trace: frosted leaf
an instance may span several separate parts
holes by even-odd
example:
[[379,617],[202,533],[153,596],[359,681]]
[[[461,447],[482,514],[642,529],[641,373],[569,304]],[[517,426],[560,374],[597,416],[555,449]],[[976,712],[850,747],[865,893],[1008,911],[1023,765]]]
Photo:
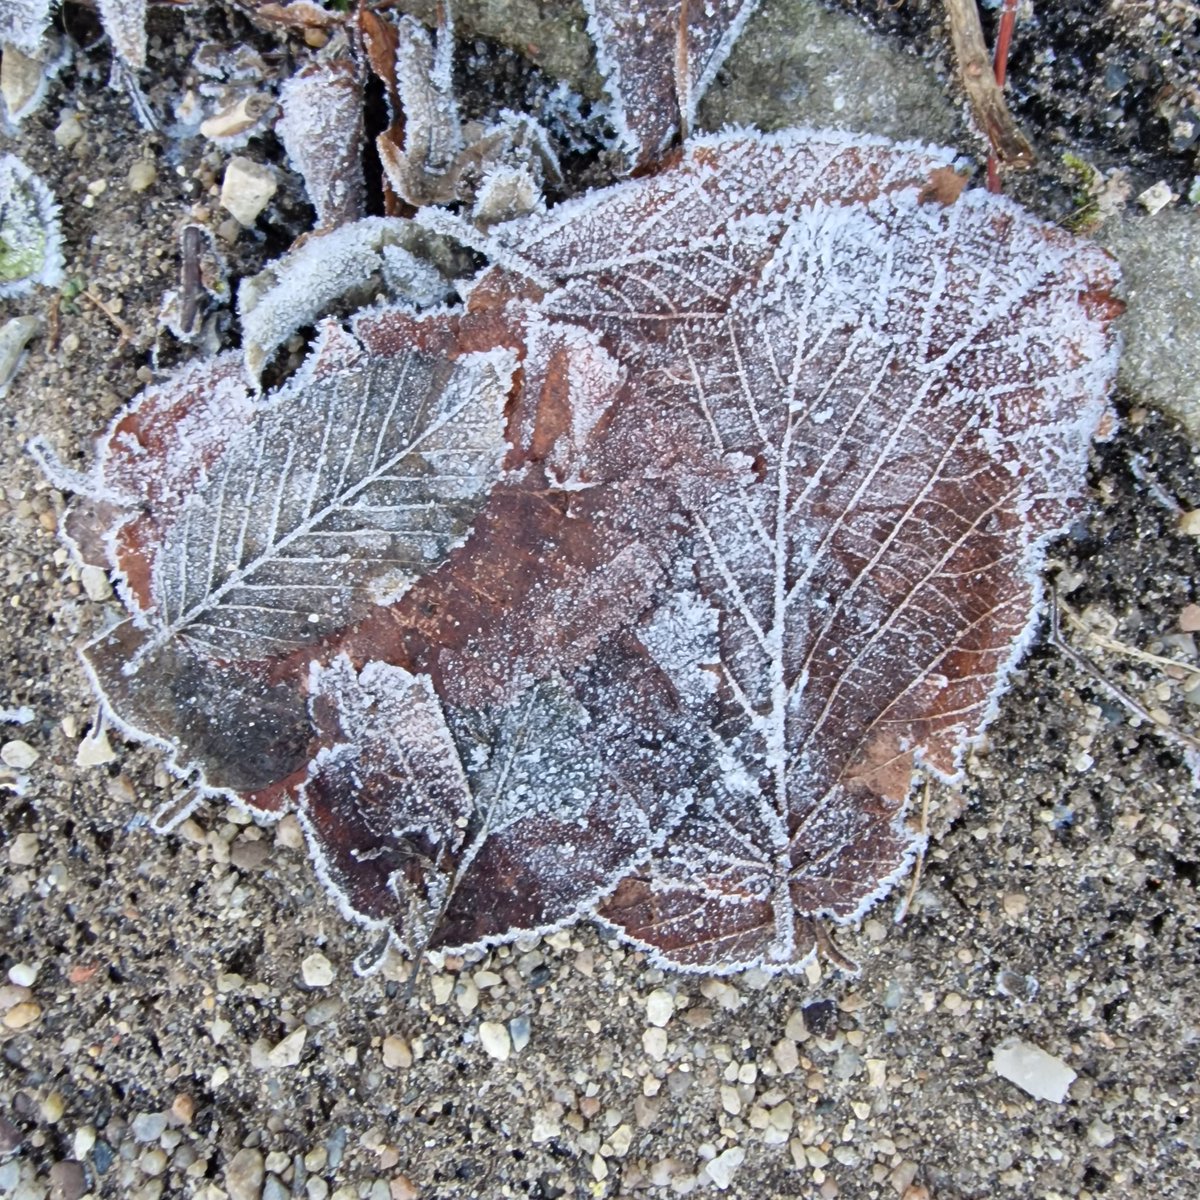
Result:
[[41,48],[44,34],[49,23],[55,0],[0,0],[0,42],[13,45],[27,55],[36,56]]
[[183,368],[167,381],[148,388],[115,417],[98,441],[91,471],[82,476],[63,467],[47,443],[37,438],[29,446],[47,474],[62,490],[77,493],[60,523],[60,533],[80,565],[96,565],[115,572],[123,599],[136,616],[152,608],[147,547],[159,543],[166,529],[177,520],[190,494],[207,476],[208,470],[252,421],[260,404],[241,379],[240,355],[231,353]]
[[[168,747],[176,767],[266,813],[299,803],[321,873],[350,914],[410,948],[482,946],[594,912],[665,962],[690,970],[795,969],[815,951],[821,919],[852,920],[889,889],[916,850],[905,807],[920,769],[950,777],[987,722],[1038,615],[1043,547],[1072,520],[1115,361],[1112,260],[998,197],[930,186],[954,163],[951,152],[796,130],[776,137],[730,134],[691,141],[674,167],[483,232],[460,219],[456,229],[495,263],[472,282],[461,311],[360,313],[352,335],[329,324],[301,372],[267,397],[247,388],[231,354],[152,388],[112,425],[90,474],[75,475],[38,448],[56,484],[79,493],[63,523],[83,555],[111,566],[131,617],[85,651],[97,690],[124,730]],[[347,253],[422,288],[420,227],[446,222],[423,213],[419,221],[353,225]],[[312,292],[337,292],[302,247],[262,289],[273,337]],[[335,266],[339,287],[365,269]]]
[[309,360],[229,446],[191,496],[152,554],[153,647],[180,636],[217,658],[259,658],[315,640],[344,625],[372,602],[371,581],[400,572],[414,578],[437,565],[462,537],[498,475],[506,448],[503,413],[515,364],[507,353],[467,355],[456,361],[422,349],[420,325],[411,324],[409,346],[393,357],[369,356],[358,341],[333,324],[326,325]]
[[613,101],[613,121],[631,167],[658,159],[680,128],[681,113],[685,132],[693,128],[696,106],[716,75],[760,0],[589,0],[584,0],[590,34],[596,46],[597,62]]
[[413,17],[405,16],[396,23],[397,45],[395,64],[395,84],[405,119],[403,148],[398,147],[387,132],[379,137],[378,148],[386,177],[399,196],[412,205],[444,202],[455,197],[456,166],[463,142],[452,77],[452,32],[444,25],[434,38]]
[[[621,340],[614,352],[660,363],[686,395],[718,461],[743,465],[702,502],[691,501],[696,599],[720,610],[719,688],[712,722],[716,763],[706,799],[674,834],[646,877],[627,881],[601,912],[680,967],[793,966],[813,951],[812,917],[855,918],[903,871],[915,843],[902,818],[916,765],[952,776],[968,742],[979,734],[1036,614],[1042,548],[1070,517],[1115,361],[1106,330],[1111,261],[999,200],[974,192],[948,207],[920,203],[920,179],[895,175],[911,151],[858,152],[862,175],[888,188],[856,205],[809,200],[806,208],[767,220],[780,164],[775,140],[743,143],[724,160],[738,173],[697,170],[700,189],[681,189],[687,207],[703,192],[755,192],[767,199],[752,222],[735,220],[688,247],[673,245],[658,224],[659,254],[622,252],[615,263],[586,263],[591,221],[615,225],[602,202],[582,223],[564,288],[545,307],[599,320]],[[649,227],[654,205],[620,228]],[[706,162],[707,147],[696,147],[684,172]],[[676,667],[682,694],[705,700]]]
[[282,114],[275,127],[284,144],[291,166],[303,177],[308,195],[317,211],[317,230],[334,228],[361,219],[364,207],[364,183],[362,175],[363,121],[363,93],[358,68],[347,60],[312,63],[288,78],[279,95]]
[[247,375],[255,382],[277,349],[298,329],[310,324],[336,301],[358,298],[365,303],[377,290],[382,279],[400,288],[398,299],[411,295],[403,289],[412,281],[411,300],[422,304],[439,295],[436,267],[425,260],[421,269],[403,270],[403,260],[389,256],[391,247],[417,248],[422,240],[420,232],[409,222],[393,218],[370,217],[307,239],[255,276],[243,280],[237,293]]
[[147,44],[145,26],[147,0],[96,0],[103,26],[119,56],[131,69],[142,69],[146,64],[146,50]]
[[17,156],[6,154],[0,158],[0,297],[6,298],[23,294],[36,285],[56,286],[62,278],[63,263],[57,204],[48,187]]
[[[129,619],[86,645],[80,654],[107,715],[125,736],[157,745],[168,752],[170,768],[176,775],[192,777],[206,792],[221,792],[269,811],[274,805],[253,795],[305,770],[310,758],[311,729],[302,695],[292,679],[273,680],[264,668],[244,663],[236,673],[215,668],[209,657],[182,638],[154,647],[151,634]],[[127,671],[129,662],[138,662],[137,672]]]
[[[410,952],[428,945],[459,948],[510,939],[523,930],[545,928],[580,914],[633,863],[644,845],[661,839],[680,814],[640,780],[650,765],[646,751],[631,747],[632,714],[593,716],[601,671],[579,681],[579,694],[560,678],[536,684],[509,704],[486,711],[443,706],[430,679],[381,662],[368,662],[358,674],[342,656],[327,668],[314,666],[312,676],[314,725],[324,743],[299,794],[301,816],[310,832],[320,869],[351,916],[373,926],[391,921],[396,942]],[[657,722],[648,714],[640,733],[647,738]]]

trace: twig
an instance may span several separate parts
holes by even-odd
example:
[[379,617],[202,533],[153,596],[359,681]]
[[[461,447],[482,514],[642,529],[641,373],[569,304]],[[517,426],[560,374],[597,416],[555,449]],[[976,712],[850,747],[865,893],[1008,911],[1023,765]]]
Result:
[[688,110],[690,103],[689,53],[688,46],[688,0],[681,0],[676,42],[675,70],[676,98],[679,111],[679,129],[681,142],[687,142],[690,133],[688,121]]
[[920,834],[922,841],[905,896],[894,917],[894,923],[899,924],[906,918],[914,900],[922,878],[926,844],[929,812],[932,788],[931,782],[927,779],[924,786],[920,822]]
[[856,976],[860,970],[859,964],[844,954],[836,945],[821,919],[814,918],[811,922],[815,940],[818,957],[822,957],[846,973]]
[[1145,722],[1165,739],[1187,749],[1200,752],[1200,740],[1178,730],[1160,720],[1136,700],[1106,678],[1096,666],[1067,642],[1061,634],[1059,604],[1056,592],[1050,589],[1050,643],[1074,665],[1088,675],[1122,706]]
[[134,340],[134,333],[131,327],[120,318],[99,296],[92,288],[79,293],[105,315],[118,331],[120,336],[115,353],[120,353],[126,345]]
[[1090,628],[1084,620],[1067,604],[1059,598],[1058,605],[1067,622],[1102,649],[1153,665],[1180,670],[1193,675],[1200,672],[1196,666],[1182,661],[1151,653],[1126,644]]
[[193,331],[199,309],[201,282],[200,256],[204,231],[197,225],[189,224],[183,229],[181,238],[180,301],[179,327],[185,335],[190,335]]
[[[975,0],[944,0],[961,79],[976,120],[986,135],[1000,165],[1016,168],[1028,168],[1036,159],[1031,145],[1017,127],[1007,107],[997,75],[1002,79],[1004,68],[1000,64],[1000,46],[997,47],[997,65],[993,66],[987,50]],[[1015,4],[1011,18],[1007,7],[1002,21],[1002,38],[1011,38],[1011,24],[1015,16]],[[1004,19],[1008,19],[1008,33],[1004,34]],[[1005,61],[1007,54],[1007,40],[1004,47]]]

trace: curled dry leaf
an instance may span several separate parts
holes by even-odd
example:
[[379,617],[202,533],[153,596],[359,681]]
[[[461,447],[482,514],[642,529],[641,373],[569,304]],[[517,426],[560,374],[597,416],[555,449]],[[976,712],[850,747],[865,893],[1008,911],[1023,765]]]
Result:
[[311,63],[289,78],[280,92],[282,114],[275,127],[286,149],[291,166],[303,177],[309,198],[317,211],[317,230],[332,229],[363,217],[365,187],[362,170],[363,128],[363,85],[358,67],[346,58]]
[[903,819],[917,770],[951,776],[988,719],[1038,614],[1043,547],[1072,517],[1114,367],[1112,265],[1108,257],[995,196],[941,189],[952,154],[875,139],[810,131],[697,139],[672,168],[482,232],[443,213],[420,213],[420,225],[470,241],[492,259],[459,310],[364,312],[348,331],[327,323],[305,367],[273,394],[251,391],[230,355],[152,389],[112,426],[90,478],[57,477],[80,493],[65,526],[83,556],[113,568],[130,617],[84,652],[106,703],[125,730],[170,745],[177,768],[263,812],[300,812],[322,876],[352,916],[410,950],[488,944],[594,912],[666,963],[691,970],[795,969],[815,951],[818,918],[852,919],[883,894],[910,860],[918,841]]
[[693,128],[696,108],[760,1],[757,0],[667,0],[584,0],[600,69],[613,102],[613,118],[619,140],[632,168],[657,160],[681,129],[685,135]]

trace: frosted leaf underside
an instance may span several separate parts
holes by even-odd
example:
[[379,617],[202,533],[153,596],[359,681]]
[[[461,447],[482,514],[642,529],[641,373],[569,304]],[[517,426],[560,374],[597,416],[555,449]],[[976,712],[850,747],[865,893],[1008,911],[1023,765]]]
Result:
[[[485,243],[492,260],[460,311],[413,317],[398,310],[360,316],[352,334],[327,324],[307,365],[275,393],[256,397],[237,380],[233,356],[214,363],[212,398],[195,369],[152,391],[113,428],[85,527],[121,569],[130,618],[87,651],[96,684],[124,729],[171,747],[177,763],[263,812],[299,808],[322,875],[348,913],[409,949],[484,945],[596,912],[625,936],[686,970],[795,969],[812,952],[819,918],[854,919],[890,887],[917,845],[904,815],[920,767],[951,777],[985,724],[1036,617],[1043,546],[1070,521],[1114,366],[1112,265],[1105,256],[998,198],[969,191],[948,206],[930,180],[953,164],[950,152],[807,131],[697,139],[674,167],[494,229]],[[229,413],[223,437],[165,436],[197,414]]]
[[502,415],[514,365],[506,354],[469,356],[454,362],[415,348],[395,357],[368,356],[352,338],[330,325],[311,361],[218,461],[165,537],[154,567],[155,645],[180,636],[219,658],[261,658],[285,652],[347,624],[365,608],[404,591],[414,579],[438,564],[463,536],[498,475],[505,448]]

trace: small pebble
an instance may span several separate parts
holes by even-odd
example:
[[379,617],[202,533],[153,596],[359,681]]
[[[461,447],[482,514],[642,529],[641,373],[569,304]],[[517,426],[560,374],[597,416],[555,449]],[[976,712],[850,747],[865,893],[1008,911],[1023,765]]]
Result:
[[140,1112],[133,1118],[130,1127],[134,1137],[137,1141],[145,1143],[157,1142],[166,1129],[167,1119],[165,1114]]
[[509,1029],[514,1051],[518,1053],[528,1045],[531,1035],[531,1022],[529,1017],[523,1015],[513,1018],[509,1023]]
[[157,172],[154,162],[148,158],[140,158],[130,167],[127,178],[127,183],[130,190],[135,193],[141,193],[146,191],[155,183],[157,176]]
[[269,167],[242,156],[235,156],[228,163],[221,188],[220,203],[244,227],[252,226],[274,195],[278,185],[274,171]]
[[42,1012],[40,1005],[34,1001],[24,1001],[13,1006],[6,1011],[2,1020],[3,1025],[10,1030],[19,1031],[27,1028],[39,1020]]
[[1151,215],[1155,215],[1173,202],[1176,198],[1166,181],[1160,180],[1139,194],[1137,198],[1139,204]]
[[304,1047],[307,1036],[307,1029],[301,1026],[281,1040],[267,1055],[268,1064],[275,1068],[286,1068],[295,1066],[299,1063]]
[[88,598],[95,602],[103,602],[112,596],[112,588],[107,572],[95,565],[88,565],[83,567],[80,573],[80,581]]
[[652,1061],[662,1061],[666,1054],[668,1043],[668,1038],[665,1030],[660,1027],[650,1027],[645,1030],[642,1037],[644,1051]]
[[343,1007],[342,999],[335,995],[321,1000],[307,1009],[304,1015],[304,1023],[310,1027],[318,1027],[326,1024],[337,1016]]
[[1191,536],[1200,537],[1200,509],[1184,512],[1178,519],[1178,529],[1180,533]]
[[26,741],[16,739],[4,743],[0,750],[0,761],[17,770],[25,770],[32,766],[37,760],[40,753]]
[[504,1025],[497,1022],[484,1021],[480,1024],[479,1031],[480,1042],[485,1052],[495,1059],[502,1062],[507,1060],[511,1054],[512,1046],[510,1035],[508,1030]]
[[728,1189],[736,1172],[744,1162],[746,1155],[745,1149],[737,1145],[728,1149],[710,1161],[706,1166],[705,1171],[715,1186],[722,1191]]
[[18,987],[31,988],[36,981],[39,971],[38,965],[24,962],[18,962],[8,969],[8,977],[11,983]]
[[1076,1074],[1065,1062],[1035,1045],[1018,1038],[1008,1038],[995,1047],[990,1065],[993,1072],[1015,1084],[1034,1098],[1059,1103],[1064,1101]]
[[38,851],[38,836],[31,832],[24,832],[16,835],[10,844],[8,855],[10,863],[15,866],[29,866],[35,862]]
[[301,970],[304,983],[310,988],[327,987],[333,982],[335,973],[332,965],[326,956],[319,952],[314,952],[306,957],[301,964]]
[[225,1186],[231,1200],[260,1200],[265,1176],[264,1159],[260,1151],[252,1148],[243,1148],[236,1153],[227,1165],[225,1172]]
[[66,1160],[54,1164],[50,1170],[50,1180],[52,1193],[56,1200],[78,1200],[88,1192],[85,1173],[81,1163],[73,1160]]
[[660,988],[650,992],[646,1000],[647,1019],[652,1026],[665,1027],[673,1016],[675,1011],[674,998],[668,991]]
[[78,747],[75,761],[77,766],[86,767],[101,766],[115,761],[116,755],[111,746],[106,731],[102,730],[97,734],[87,736],[81,740]]
[[382,1045],[382,1055],[385,1066],[392,1069],[411,1067],[413,1059],[410,1045],[405,1038],[397,1035],[390,1035],[384,1038]]
[[84,135],[84,128],[75,112],[68,109],[62,116],[54,132],[54,139],[59,148],[69,151]]

